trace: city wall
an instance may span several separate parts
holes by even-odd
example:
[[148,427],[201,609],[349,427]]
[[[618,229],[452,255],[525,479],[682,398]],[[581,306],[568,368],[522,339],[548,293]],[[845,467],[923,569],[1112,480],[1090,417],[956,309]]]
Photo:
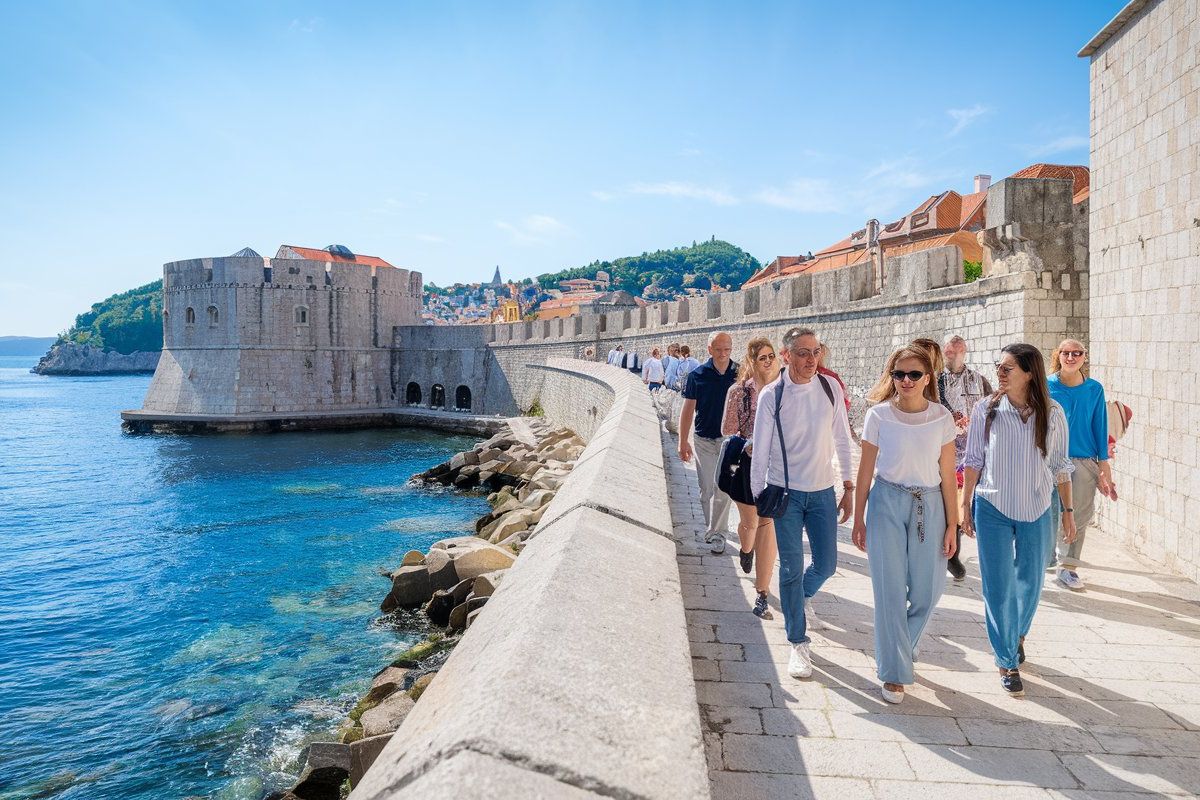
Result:
[[589,442],[523,552],[423,696],[350,796],[355,800],[391,798],[460,798],[466,786],[475,797],[601,797],[659,800],[708,797],[708,779],[670,517],[658,419],[647,390],[635,377],[596,363],[554,359],[528,370],[545,378],[540,397],[547,418],[578,433]]
[[1103,383],[1108,395],[1132,407],[1134,423],[1119,444],[1112,472],[1121,498],[1118,503],[1098,502],[1102,527],[1143,553],[1194,580],[1200,580],[1200,354],[1200,106],[1200,19],[1196,2],[1161,0],[1127,7],[1136,14],[1102,33],[1103,41],[1091,54],[1091,276],[1092,375]]

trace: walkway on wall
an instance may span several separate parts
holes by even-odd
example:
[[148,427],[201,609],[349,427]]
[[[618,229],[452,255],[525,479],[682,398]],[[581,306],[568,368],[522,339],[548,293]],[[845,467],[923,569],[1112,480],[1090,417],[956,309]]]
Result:
[[916,684],[899,707],[881,700],[873,662],[871,589],[865,556],[850,545],[848,526],[839,529],[839,571],[815,598],[816,612],[831,624],[830,630],[812,633],[815,668],[811,680],[796,681],[785,674],[789,650],[774,585],[772,599],[775,620],[762,622],[750,614],[754,586],[736,565],[736,539],[716,558],[696,536],[703,527],[693,466],[679,462],[674,437],[663,432],[674,528],[714,800],[768,798],[1026,798],[1141,797],[1200,794],[1200,588],[1185,579],[1157,574],[1149,564],[1094,532],[1088,540],[1087,590],[1076,594],[1048,583],[1027,647],[1030,658],[1022,669],[1027,695],[1020,699],[1003,696],[987,642],[974,545],[966,546],[966,584],[950,583],[921,645]]

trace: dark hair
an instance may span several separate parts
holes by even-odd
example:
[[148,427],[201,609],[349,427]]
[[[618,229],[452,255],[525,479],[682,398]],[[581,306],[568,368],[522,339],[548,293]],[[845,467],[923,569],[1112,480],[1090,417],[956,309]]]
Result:
[[[1034,420],[1035,444],[1046,458],[1048,454],[1047,443],[1049,422],[1050,400],[1044,361],[1041,351],[1035,346],[1024,343],[1006,345],[1001,351],[1013,356],[1021,370],[1031,375],[1028,391],[1028,399]],[[989,418],[993,416],[1001,399],[1006,393],[998,388],[993,394],[989,404],[987,413]]]

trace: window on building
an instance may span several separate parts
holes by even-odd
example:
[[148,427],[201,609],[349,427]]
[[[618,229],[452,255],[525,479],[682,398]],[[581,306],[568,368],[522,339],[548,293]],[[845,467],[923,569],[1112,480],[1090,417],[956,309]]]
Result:
[[210,327],[216,327],[219,322],[219,311],[216,306],[210,305],[207,309],[208,323]]
[[185,322],[190,325],[195,323],[195,310],[191,307],[187,307],[185,313]]
[[434,384],[431,389],[430,398],[430,408],[445,408],[445,392],[444,387],[440,384]]
[[406,389],[405,403],[411,405],[420,404],[422,394],[421,389],[419,384],[415,382],[408,382]]
[[309,325],[309,310],[307,306],[300,305],[294,308],[294,321],[296,325]]
[[466,385],[461,385],[457,387],[455,395],[455,406],[456,410],[465,411],[471,410],[472,399],[470,390]]

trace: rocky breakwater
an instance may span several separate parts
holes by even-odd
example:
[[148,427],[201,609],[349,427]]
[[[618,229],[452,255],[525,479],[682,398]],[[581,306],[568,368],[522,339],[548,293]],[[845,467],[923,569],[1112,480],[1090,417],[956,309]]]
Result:
[[340,797],[344,783],[356,785],[420,698],[462,635],[480,614],[523,548],[586,445],[572,431],[537,420],[517,420],[504,430],[444,463],[412,477],[417,484],[446,486],[471,491],[486,490],[492,510],[476,522],[476,535],[450,538],[433,543],[428,552],[408,551],[397,568],[386,574],[392,585],[380,608],[385,613],[419,613],[437,631],[401,655],[374,676],[371,687],[351,711],[339,733],[339,741],[309,745],[305,768],[298,783],[290,791],[275,796],[280,800],[334,800]]
[[31,371],[38,374],[60,376],[151,373],[155,371],[160,355],[159,351],[124,354],[95,347],[71,342],[59,342],[52,346]]

